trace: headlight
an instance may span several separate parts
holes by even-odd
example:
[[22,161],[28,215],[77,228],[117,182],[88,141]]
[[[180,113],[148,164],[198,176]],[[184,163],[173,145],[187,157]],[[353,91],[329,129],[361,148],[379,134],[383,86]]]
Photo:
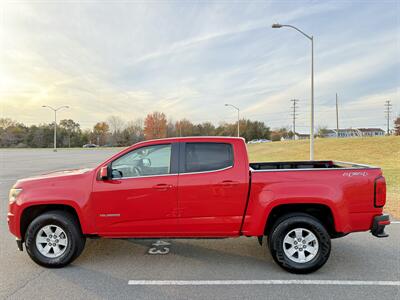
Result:
[[12,188],[9,193],[9,201],[10,203],[15,201],[17,197],[22,191],[22,189],[18,188]]

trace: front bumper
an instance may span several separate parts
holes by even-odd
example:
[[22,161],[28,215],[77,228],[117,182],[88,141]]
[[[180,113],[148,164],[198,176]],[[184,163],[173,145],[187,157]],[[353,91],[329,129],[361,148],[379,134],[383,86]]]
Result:
[[10,211],[7,216],[7,221],[9,229],[10,232],[15,236],[19,238],[21,238],[21,236],[19,236],[19,228],[17,228],[18,224],[17,216]]
[[390,222],[389,215],[385,214],[384,215],[376,216],[374,217],[373,222],[371,229],[371,233],[376,237],[382,238],[383,237],[388,237],[389,235],[384,231],[385,227],[385,226],[390,225]]

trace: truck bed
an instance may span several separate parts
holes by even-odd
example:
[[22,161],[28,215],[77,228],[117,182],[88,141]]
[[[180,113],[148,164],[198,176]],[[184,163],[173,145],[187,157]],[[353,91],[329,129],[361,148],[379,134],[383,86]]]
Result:
[[375,206],[375,180],[383,175],[380,168],[365,165],[327,160],[325,161],[300,161],[278,162],[259,162],[249,163],[251,179],[251,188],[246,212],[246,216],[242,231],[244,235],[256,235],[262,233],[265,228],[265,223],[256,221],[265,217],[261,214],[271,214],[273,208],[280,205],[309,205],[310,203],[327,206],[332,212],[335,223],[335,231],[341,233],[370,230],[374,216],[382,214],[382,208]]
[[249,164],[251,171],[274,170],[285,170],[298,169],[296,170],[303,169],[301,170],[308,169],[355,169],[376,168],[371,166],[365,165],[346,162],[326,160],[327,161],[297,161],[275,162],[257,162]]

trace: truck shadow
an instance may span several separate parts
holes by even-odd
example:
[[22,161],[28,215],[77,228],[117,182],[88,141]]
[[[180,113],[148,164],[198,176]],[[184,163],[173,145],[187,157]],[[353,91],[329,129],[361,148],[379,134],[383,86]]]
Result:
[[108,261],[123,268],[129,265],[138,265],[149,271],[154,271],[155,263],[159,267],[171,267],[171,264],[177,270],[181,267],[183,271],[191,264],[195,266],[201,264],[204,269],[216,271],[221,268],[233,270],[242,271],[244,266],[251,271],[257,270],[260,272],[272,271],[285,273],[274,262],[265,245],[260,246],[255,238],[240,238],[240,240],[236,239],[221,239],[217,240],[211,239],[163,239],[171,244],[169,247],[169,253],[165,255],[151,255],[147,251],[154,246],[151,245],[158,240],[154,239],[102,239],[93,241],[89,240],[83,255],[76,261],[84,264],[89,263],[102,264]]
[[[181,292],[185,293],[186,289],[182,287],[178,290],[174,288],[143,286],[129,286],[127,281],[139,279],[145,280],[224,279],[234,278],[259,279],[270,274],[277,274],[287,276],[273,261],[264,246],[260,247],[255,239],[233,240],[163,240],[171,243],[169,255],[151,255],[146,252],[158,240],[146,239],[140,239],[118,240],[105,239],[103,240],[88,240],[87,246],[83,254],[72,264],[66,268],[50,270],[50,273],[66,283],[76,285],[78,289],[89,295],[108,299],[116,296],[115,292],[118,288],[118,298],[131,298],[134,292],[134,299],[156,299],[167,298],[176,299],[182,297]],[[191,297],[189,292],[184,298]]]
[[[162,240],[171,243],[169,253],[165,255],[151,255],[147,252],[157,240],[150,239],[100,240],[89,241],[83,254],[76,262],[80,264],[92,264],[106,267],[111,264],[121,269],[140,268],[144,273],[169,278],[185,278],[185,276],[192,276],[196,273],[205,277],[209,274],[225,278],[227,274],[239,274],[245,278],[258,278],[273,274],[285,278],[292,275],[281,269],[273,260],[266,245],[259,246],[256,239],[242,237],[237,239],[168,239]],[[330,278],[333,273],[346,269],[350,277],[358,278],[361,273],[370,273],[369,269],[373,263],[382,264],[380,257],[386,257],[385,263],[389,260],[395,261],[397,259],[386,244],[390,245],[390,240],[381,241],[362,234],[354,234],[354,235],[332,241],[332,250],[331,255],[326,265],[315,273],[307,275],[311,277],[318,276]],[[368,248],[361,246],[368,241]]]

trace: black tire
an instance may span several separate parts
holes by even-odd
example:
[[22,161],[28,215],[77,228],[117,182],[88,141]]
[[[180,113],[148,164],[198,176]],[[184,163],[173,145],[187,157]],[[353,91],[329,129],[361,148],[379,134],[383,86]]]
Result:
[[[33,220],[28,227],[25,236],[25,244],[27,252],[33,261],[42,266],[49,268],[60,268],[69,264],[81,254],[84,248],[86,239],[83,235],[76,219],[70,213],[63,211],[51,211],[42,214]],[[44,256],[39,250],[36,245],[36,237],[40,230],[47,225],[54,225],[60,227],[66,234],[68,241],[66,248],[60,256],[52,258]]]
[[[305,213],[295,213],[293,214],[289,214],[282,217],[276,221],[268,237],[268,247],[275,262],[284,269],[292,273],[301,274],[311,273],[319,269],[325,264],[329,257],[331,249],[331,243],[329,234],[319,220]],[[314,258],[307,262],[298,263],[289,258],[285,253],[284,248],[285,246],[283,241],[286,235],[295,228],[303,228],[313,233],[318,241],[318,250]]]

